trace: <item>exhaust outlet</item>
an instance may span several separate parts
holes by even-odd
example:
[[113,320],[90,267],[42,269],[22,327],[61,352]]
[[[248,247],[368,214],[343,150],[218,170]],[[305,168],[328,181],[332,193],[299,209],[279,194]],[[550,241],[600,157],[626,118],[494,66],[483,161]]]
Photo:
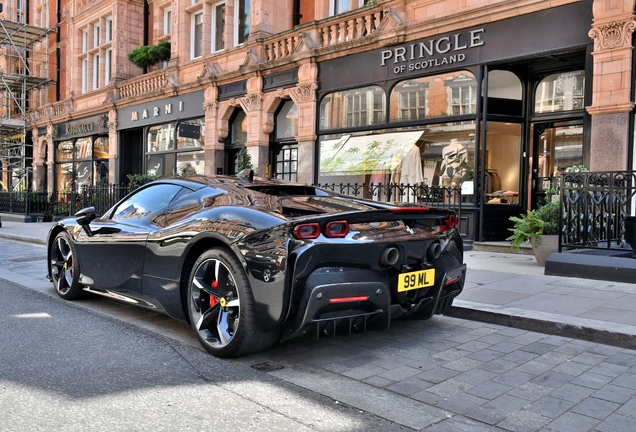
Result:
[[398,262],[400,254],[398,249],[395,247],[388,247],[383,250],[381,254],[380,253],[379,263],[384,266],[393,266]]
[[426,255],[427,261],[431,262],[435,260],[440,257],[442,251],[440,243],[436,240],[435,242],[431,244],[427,250]]

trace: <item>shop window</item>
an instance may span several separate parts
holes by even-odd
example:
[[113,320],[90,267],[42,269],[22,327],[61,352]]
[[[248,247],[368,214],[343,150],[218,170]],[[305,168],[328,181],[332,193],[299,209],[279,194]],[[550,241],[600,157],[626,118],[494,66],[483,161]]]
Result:
[[203,118],[180,122],[179,124],[171,123],[149,127],[147,135],[146,168],[147,174],[159,176],[186,175],[204,174],[204,153],[202,149],[205,142],[205,122]]
[[[412,127],[407,130],[403,128],[320,136],[319,183],[400,184],[439,186],[446,185],[462,187],[462,193],[472,198],[474,175],[474,147],[475,121],[468,121]],[[371,189],[365,193],[370,198],[383,200],[387,197],[370,196],[367,192],[371,193]]]
[[247,42],[250,32],[250,0],[235,0],[234,15],[235,41],[235,45],[239,45]]
[[391,106],[393,107],[390,114],[390,121],[400,121],[417,120],[426,118],[428,113],[427,106],[427,91],[430,84],[427,79],[413,79],[398,83],[391,93]]
[[522,86],[521,82],[517,76],[511,72],[503,70],[493,70],[488,73],[488,110],[489,114],[515,115],[520,116],[523,114],[522,96]]
[[320,129],[331,129],[347,127],[357,127],[366,126],[374,124],[381,124],[385,122],[385,95],[383,90],[378,86],[371,86],[361,88],[331,93],[322,100],[320,108]]
[[298,133],[298,109],[294,101],[288,100],[282,106],[276,118],[276,130],[275,139],[294,139]]
[[86,187],[108,182],[108,137],[85,137],[74,140],[64,141],[56,144],[55,163],[56,180],[57,190],[65,193],[73,190],[80,191]]
[[495,122],[489,121],[486,136],[486,157],[484,162],[485,178],[483,189],[485,202],[489,204],[519,204],[520,181],[521,139],[521,124]]
[[298,148],[296,144],[292,145],[285,145],[275,149],[274,171],[276,179],[291,181],[297,181],[298,159]]
[[473,76],[463,73],[453,79],[445,80],[444,83],[447,89],[448,103],[447,115],[459,115],[472,114],[476,113],[476,105],[477,95],[476,82]]
[[544,113],[577,110],[584,109],[585,71],[575,71],[573,72],[563,73],[550,75],[538,84],[535,94],[535,113]]
[[212,30],[212,52],[223,50],[225,47],[225,40],[224,36],[225,32],[225,2],[221,2],[223,3],[218,3],[212,6],[212,21],[213,25]]

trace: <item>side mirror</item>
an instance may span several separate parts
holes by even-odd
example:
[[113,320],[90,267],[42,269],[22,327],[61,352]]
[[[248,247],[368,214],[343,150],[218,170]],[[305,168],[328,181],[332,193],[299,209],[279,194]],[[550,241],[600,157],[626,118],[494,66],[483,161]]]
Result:
[[92,232],[89,226],[90,222],[96,218],[96,213],[94,207],[89,207],[81,210],[75,214],[75,218],[78,224],[84,229],[88,236],[92,236]]

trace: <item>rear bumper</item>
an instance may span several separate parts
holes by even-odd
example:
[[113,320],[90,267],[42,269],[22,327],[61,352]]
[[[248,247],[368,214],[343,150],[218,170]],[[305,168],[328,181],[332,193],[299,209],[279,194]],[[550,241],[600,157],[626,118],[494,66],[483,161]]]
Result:
[[442,277],[436,278],[436,284],[426,290],[426,295],[417,297],[417,301],[406,305],[397,304],[393,299],[391,280],[385,273],[364,269],[340,267],[319,268],[308,277],[297,313],[294,318],[285,326],[281,340],[285,340],[305,335],[335,334],[336,328],[340,328],[346,332],[354,330],[363,331],[369,328],[384,330],[389,328],[391,319],[399,316],[415,314],[422,319],[428,319],[437,313],[441,313],[452,304],[453,299],[462,291],[466,273],[466,264],[461,264],[446,270]]

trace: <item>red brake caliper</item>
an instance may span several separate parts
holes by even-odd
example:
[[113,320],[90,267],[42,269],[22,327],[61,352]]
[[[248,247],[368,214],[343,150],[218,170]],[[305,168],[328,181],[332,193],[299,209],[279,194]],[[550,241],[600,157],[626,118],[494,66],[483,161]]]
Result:
[[[210,296],[210,301],[209,299],[210,307],[214,307],[218,302],[218,299],[215,297],[211,295]],[[217,282],[216,280],[211,283],[211,287],[214,289],[217,289],[218,287],[218,280]]]

